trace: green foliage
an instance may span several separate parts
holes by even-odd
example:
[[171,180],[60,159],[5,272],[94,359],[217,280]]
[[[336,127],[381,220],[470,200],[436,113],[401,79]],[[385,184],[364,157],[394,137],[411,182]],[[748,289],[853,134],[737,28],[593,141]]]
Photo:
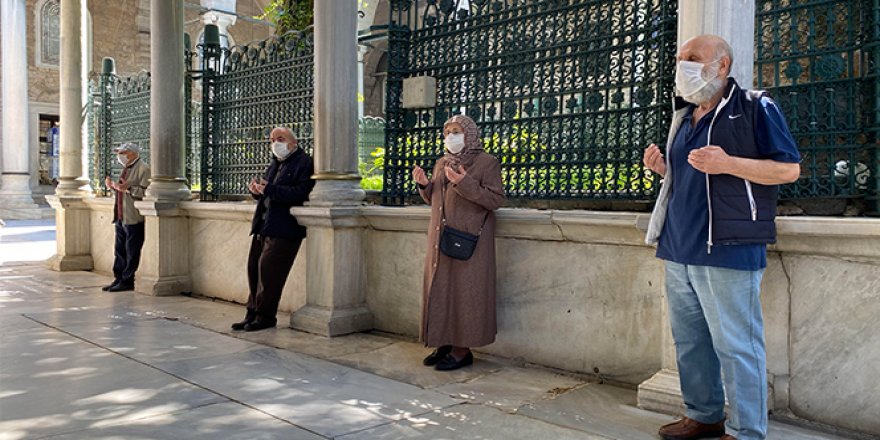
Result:
[[503,167],[502,178],[508,190],[515,194],[528,194],[538,192],[558,191],[574,193],[580,192],[609,195],[639,192],[649,196],[654,182],[649,178],[644,178],[645,170],[639,160],[629,160],[617,154],[610,153],[605,157],[595,156],[585,163],[570,160],[563,151],[550,148],[539,135],[519,126],[514,126],[510,134],[503,136],[497,133],[483,139],[484,149],[489,153],[499,157]]
[[383,186],[383,174],[385,163],[385,149],[380,147],[371,152],[372,163],[361,161],[359,164],[359,170],[362,177],[361,184],[361,188],[367,190],[382,190]]
[[314,0],[272,0],[264,9],[263,14],[257,18],[269,21],[275,25],[275,35],[282,35],[293,30],[302,31],[313,24],[313,14]]

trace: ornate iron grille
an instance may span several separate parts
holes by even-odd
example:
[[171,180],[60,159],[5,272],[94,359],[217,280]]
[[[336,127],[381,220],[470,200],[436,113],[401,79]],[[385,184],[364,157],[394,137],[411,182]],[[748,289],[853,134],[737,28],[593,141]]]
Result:
[[270,160],[268,138],[272,128],[278,126],[290,127],[297,139],[299,147],[311,155],[313,139],[313,38],[310,31],[304,33],[294,32],[248,45],[223,50],[216,46],[204,46],[203,87],[203,160],[201,200],[213,200],[242,197],[248,194],[246,187],[251,178],[261,175]]
[[[408,175],[416,163],[429,171],[443,151],[441,132],[443,122],[453,114],[466,113],[480,125],[486,150],[500,160],[508,197],[535,199],[613,199],[646,200],[654,197],[657,179],[640,166],[644,146],[665,138],[670,118],[676,46],[677,2],[662,0],[507,0],[503,1],[481,0],[391,0],[387,94],[386,162],[383,204],[400,205],[416,190]],[[402,79],[429,75],[437,80],[437,103],[434,108],[406,109],[402,106]]]
[[880,127],[879,88],[876,61],[870,61],[878,55],[877,2],[858,0],[762,0],[757,3],[756,32],[756,88],[768,90],[784,111],[803,158],[801,178],[797,182],[781,187],[782,198],[856,198],[869,197],[877,191],[878,153],[876,131]]
[[[133,77],[122,77],[112,74],[100,74],[97,90],[91,93],[92,100],[90,106],[96,126],[95,137],[90,143],[93,147],[90,153],[93,173],[92,178],[96,192],[105,196],[110,194],[104,183],[104,177],[109,176],[116,180],[121,172],[121,166],[116,160],[112,150],[123,143],[132,142],[138,144],[141,150],[140,157],[149,163],[150,157],[150,90],[151,80],[149,72],[144,71]],[[192,103],[192,73],[188,70],[185,82],[185,95],[187,104],[185,108],[186,139],[184,175],[192,188],[198,182],[201,148],[201,109],[198,103]],[[192,57],[187,50],[187,61]]]
[[105,196],[109,194],[109,190],[104,184],[104,178],[108,176],[117,180],[122,168],[115,159],[112,149],[126,142],[135,142],[141,147],[141,157],[149,161],[150,93],[150,78],[148,72],[143,72],[137,76],[121,78],[113,74],[100,74],[99,89],[94,107],[98,109],[96,113],[98,119],[95,159],[97,175],[92,177],[99,182],[95,187],[96,192]]
[[88,81],[88,90],[85,120],[87,127],[87,147],[88,168],[86,172],[89,177],[91,187],[97,192],[101,191],[103,175],[100,159],[99,148],[99,132],[100,122],[103,116],[102,110],[100,88],[94,77]]

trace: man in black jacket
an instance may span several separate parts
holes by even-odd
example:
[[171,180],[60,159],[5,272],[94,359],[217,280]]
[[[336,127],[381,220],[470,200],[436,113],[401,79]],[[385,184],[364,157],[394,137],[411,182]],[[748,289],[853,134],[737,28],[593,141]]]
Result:
[[279,127],[271,131],[270,140],[273,157],[270,165],[262,177],[252,179],[247,188],[258,204],[253,218],[251,233],[253,237],[248,258],[249,297],[245,319],[232,325],[232,330],[256,331],[274,327],[276,323],[276,315],[283,288],[300,246],[306,235],[306,228],[300,225],[290,212],[292,206],[301,206],[306,202],[315,183],[312,177],[314,170],[312,159],[297,147],[297,140],[289,128]]

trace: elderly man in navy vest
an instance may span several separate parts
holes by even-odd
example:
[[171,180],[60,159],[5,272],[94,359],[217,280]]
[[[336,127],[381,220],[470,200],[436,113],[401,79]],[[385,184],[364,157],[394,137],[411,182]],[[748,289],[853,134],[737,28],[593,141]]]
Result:
[[[645,241],[658,244],[657,257],[665,261],[665,282],[671,328],[675,343],[681,388],[686,408],[685,418],[660,428],[659,435],[666,440],[687,440],[720,436],[724,440],[763,440],[767,434],[767,393],[766,360],[759,290],[766,263],[766,244],[776,242],[775,220],[778,186],[798,179],[800,156],[780,109],[766,93],[743,90],[729,75],[733,58],[729,44],[717,36],[701,35],[682,44],[677,59],[675,111],[664,155],[654,143],[644,151],[643,164],[664,178]],[[730,413],[724,417],[725,391],[730,404]]]

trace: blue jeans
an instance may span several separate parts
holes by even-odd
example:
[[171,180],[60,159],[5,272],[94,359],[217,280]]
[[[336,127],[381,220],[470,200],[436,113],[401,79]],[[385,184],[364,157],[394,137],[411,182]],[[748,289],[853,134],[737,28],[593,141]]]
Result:
[[740,440],[764,440],[767,434],[767,392],[766,361],[760,293],[760,285],[764,270],[746,271],[715,267],[687,265],[666,261],[666,288],[670,322],[676,349],[681,388],[688,418],[704,423],[716,423],[724,417],[725,390],[730,404],[730,413],[726,423],[726,432]]

